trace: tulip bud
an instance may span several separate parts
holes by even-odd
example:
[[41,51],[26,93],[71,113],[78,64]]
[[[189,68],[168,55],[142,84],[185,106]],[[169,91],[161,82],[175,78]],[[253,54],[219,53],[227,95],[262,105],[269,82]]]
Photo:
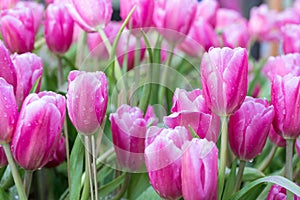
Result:
[[58,94],[51,92],[42,92],[38,94],[30,94],[25,100],[22,106],[14,135],[12,141],[11,147],[13,156],[19,165],[25,169],[30,170],[35,170],[42,167],[47,164],[55,152],[61,136],[62,128],[65,116],[65,98]]
[[146,144],[145,153],[145,157],[146,165],[151,185],[160,196],[165,199],[176,199],[182,196],[181,169],[182,164],[181,163],[183,151],[183,144],[187,141],[192,139],[188,131],[183,127],[177,127],[173,129],[164,129],[155,127],[151,127],[147,132]]
[[64,162],[64,161],[66,157],[66,153],[65,138],[63,137],[61,137],[58,144],[56,149],[53,155],[52,154],[52,159],[50,159],[50,161],[44,166],[48,168],[53,168],[59,165]]
[[105,115],[107,107],[108,99],[108,92],[107,81],[106,77],[104,73],[99,71],[93,73],[89,72],[77,71],[70,71],[68,78],[68,83],[69,83],[67,95],[67,103],[68,111],[70,119],[75,127],[78,131],[84,134],[89,135],[93,134],[101,125]]
[[272,143],[279,147],[286,147],[286,142],[285,140],[281,135],[277,134],[273,127],[272,125],[269,133],[269,138]]
[[63,54],[68,51],[69,48],[72,42],[74,23],[73,19],[67,10],[67,8],[64,4],[56,3],[55,4],[51,4],[47,7],[45,23],[45,37],[47,45],[51,51],[57,54]]
[[[21,106],[23,101],[29,94],[32,88],[36,82],[37,80],[42,78],[43,68],[43,63],[41,58],[36,55],[32,53],[26,53],[19,55],[15,54],[11,57],[17,73],[16,97],[17,103],[19,107]],[[35,92],[39,92],[41,81],[41,79],[38,84],[37,91]]]
[[214,0],[204,0],[200,2],[199,1],[197,11],[195,19],[196,21],[200,18],[204,19],[206,21],[212,25],[214,27],[216,24],[216,15],[218,8],[219,10],[219,5],[218,1]]
[[182,158],[182,176],[181,174],[182,182],[182,191],[184,199],[188,200],[195,199],[199,199],[216,200],[218,195],[218,150],[215,144],[204,139],[198,139],[194,138],[191,142],[187,143]]
[[1,77],[0,78],[0,129],[0,143],[9,143],[12,139],[18,117],[18,109],[15,98],[13,88],[11,85],[6,82],[6,80]]
[[155,7],[153,15],[153,21],[156,27],[160,29],[160,33],[169,41],[173,43],[179,43],[183,40],[185,35],[187,35],[194,20],[197,10],[197,0],[176,0],[172,1],[166,0],[155,0]]
[[247,48],[248,43],[250,38],[248,31],[248,25],[246,20],[242,19],[232,24],[231,24],[222,30],[222,37],[224,46],[230,47],[231,48],[240,47]]
[[114,146],[118,160],[121,166],[131,171],[137,171],[141,166],[144,162],[145,137],[146,137],[147,126],[152,125],[150,124],[156,125],[157,119],[156,119],[151,106],[148,109],[144,117],[141,110],[137,107],[132,108],[127,105],[123,105],[119,107],[116,113],[112,113],[110,116],[112,135]]
[[283,49],[285,54],[290,53],[300,53],[300,43],[296,42],[297,40],[300,36],[300,25],[293,24],[289,24],[281,28],[282,31],[283,37]]
[[73,18],[85,31],[90,32],[95,32],[100,28],[104,27],[110,20],[112,15],[112,4],[111,0],[91,0],[87,1],[77,0],[70,0],[68,6],[69,11]]
[[13,9],[7,10],[3,12],[0,20],[0,30],[7,48],[12,52],[23,53],[32,51],[34,48],[35,35],[34,26],[34,20],[32,12],[29,8],[24,8],[20,9]]
[[120,0],[120,14],[122,19],[125,20],[130,12],[135,5],[137,7],[136,8],[128,22],[127,27],[131,29],[150,27],[151,27],[153,23],[152,21],[154,8],[154,0],[130,0],[132,1],[124,0]]
[[210,141],[216,142],[218,139],[220,127],[220,118],[216,115],[211,112],[207,107],[201,90],[197,89],[190,92],[188,92],[182,89],[176,89],[173,98],[173,105],[171,110],[172,114],[166,117],[164,117],[164,121],[167,126],[171,128],[175,128],[177,126],[184,126],[188,131],[191,126],[200,138],[205,138]]
[[299,104],[300,98],[300,77],[290,74],[283,77],[277,76],[273,79],[272,83],[271,92],[271,101],[274,107],[275,113],[274,121],[273,122],[273,126],[275,131],[286,139],[291,138],[297,138],[300,134],[300,108]]
[[[286,200],[287,198],[286,193],[286,189],[280,186],[275,184],[275,185],[272,186],[269,192],[266,200]],[[300,200],[300,197],[296,196],[295,194],[294,196],[294,200]]]
[[4,46],[4,45],[0,40],[0,77],[2,77],[10,84],[14,87],[14,91],[17,84],[17,77],[15,68],[11,60],[8,49]]
[[8,165],[8,161],[6,155],[2,146],[1,144],[0,146],[0,168],[4,167]]
[[269,106],[267,100],[260,99],[256,99],[251,97],[246,97],[245,102],[241,105],[240,109],[230,116],[229,123],[229,142],[232,150],[235,155],[241,160],[250,160],[254,158],[259,154],[260,154],[266,142],[269,132],[274,116],[274,110],[273,106]]
[[243,19],[243,18],[240,13],[236,11],[231,9],[221,8],[217,10],[216,17],[216,29],[217,31],[225,29],[228,26]]
[[220,116],[223,116],[233,114],[240,106],[246,97],[248,80],[248,58],[246,49],[240,48],[231,49],[226,47],[222,48],[211,48],[208,53],[204,54],[201,65],[201,75],[203,90],[203,94],[208,107],[214,113]]

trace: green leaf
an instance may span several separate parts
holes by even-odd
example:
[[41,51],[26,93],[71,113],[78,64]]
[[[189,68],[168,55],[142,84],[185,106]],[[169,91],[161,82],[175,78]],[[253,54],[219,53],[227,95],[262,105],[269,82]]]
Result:
[[241,180],[246,181],[253,181],[259,178],[265,177],[265,174],[263,173],[259,170],[255,168],[249,167],[245,167],[245,169],[243,175],[243,179]]
[[137,197],[147,189],[150,185],[148,175],[147,173],[134,173],[136,174],[131,174],[130,183],[129,182],[128,193],[128,199],[137,199]]
[[160,196],[156,193],[152,186],[150,186],[136,199],[139,200],[161,200]]
[[120,185],[124,182],[125,177],[126,173],[123,173],[123,174],[115,179],[109,183],[98,189],[98,193],[99,197],[103,197],[107,195],[113,191]]
[[152,63],[153,63],[154,60],[153,55],[153,54],[150,42],[147,36],[143,30],[141,32],[146,45],[147,51],[149,55],[149,62]]
[[0,199],[8,199],[6,200],[10,199],[9,195],[5,192],[3,188],[0,187]]
[[235,160],[232,164],[231,170],[229,176],[227,180],[225,189],[224,190],[223,199],[225,200],[229,199],[232,194],[232,192],[234,189],[235,182],[236,176],[236,168],[237,160]]
[[41,79],[41,77],[39,77],[36,81],[34,85],[32,87],[30,91],[30,93],[36,93],[36,91]]
[[267,183],[271,183],[276,184],[280,186],[285,188],[298,196],[300,196],[300,187],[291,181],[281,176],[270,176],[262,178],[261,178],[250,183],[243,187],[240,191],[233,195],[231,199],[233,200],[244,199],[247,194],[251,191],[251,192],[256,188],[262,184]]
[[13,186],[14,184],[14,182],[11,171],[10,166],[7,166],[7,167],[2,177],[0,184],[1,188],[4,188],[2,189],[6,190]]
[[79,134],[78,134],[73,147],[72,150],[70,158],[70,178],[71,183],[70,188],[70,193],[69,195],[71,200],[77,200],[80,198],[81,184],[81,178],[83,170],[84,154],[84,146]]

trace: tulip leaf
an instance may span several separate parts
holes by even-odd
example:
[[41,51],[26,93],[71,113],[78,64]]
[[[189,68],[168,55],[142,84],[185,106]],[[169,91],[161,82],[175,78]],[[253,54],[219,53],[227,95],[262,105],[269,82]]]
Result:
[[154,60],[153,55],[153,54],[150,42],[145,32],[142,30],[141,32],[146,45],[147,51],[149,55],[149,62],[152,63],[153,63]]
[[123,183],[125,178],[126,173],[123,173],[123,174],[117,177],[117,178],[110,182],[98,189],[98,193],[99,197],[103,197],[114,191],[117,187]]
[[155,191],[152,186],[150,186],[136,199],[139,200],[143,200],[147,199],[148,200],[158,200],[162,199],[160,197]]
[[280,186],[285,188],[298,196],[300,196],[300,187],[291,181],[281,176],[267,176],[269,177],[264,177],[256,180],[246,185],[238,192],[233,195],[231,199],[233,200],[244,199],[246,195],[248,195],[251,190],[251,192],[256,189],[257,189],[257,187],[261,186],[261,184],[267,183],[271,183],[276,184]]
[[8,194],[6,193],[4,189],[0,187],[0,199],[10,199]]
[[30,93],[36,93],[38,85],[39,85],[41,78],[42,77],[38,77],[38,78],[35,82],[35,83],[32,87],[30,91]]
[[223,199],[225,200],[229,199],[232,194],[232,192],[234,189],[235,182],[236,178],[236,167],[237,161],[235,160],[232,164],[230,173],[227,181],[226,182],[226,186],[224,190]]
[[81,180],[83,169],[84,153],[84,146],[79,134],[78,134],[74,144],[72,150],[70,158],[70,193],[69,195],[71,200],[78,200],[80,196],[81,186]]
[[255,168],[249,167],[245,167],[245,169],[243,175],[243,181],[253,181],[259,178],[265,177],[264,173],[263,173],[259,170]]
[[127,198],[130,199],[138,199],[136,198],[147,189],[150,185],[149,180],[148,173],[135,173],[131,175],[130,181],[128,189],[128,194]]

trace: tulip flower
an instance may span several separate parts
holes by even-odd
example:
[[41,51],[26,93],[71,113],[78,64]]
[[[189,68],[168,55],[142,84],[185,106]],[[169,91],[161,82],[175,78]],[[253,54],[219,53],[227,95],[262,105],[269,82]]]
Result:
[[148,109],[144,117],[143,112],[137,107],[131,107],[127,105],[121,105],[116,112],[111,114],[110,116],[112,135],[114,146],[118,160],[122,167],[126,168],[126,170],[137,171],[141,166],[144,162],[145,137],[146,137],[147,126],[152,125],[156,125],[157,121],[151,105]]
[[99,71],[93,73],[89,72],[77,71],[72,71],[69,73],[68,80],[67,105],[69,116],[73,124],[78,131],[84,134],[89,135],[93,134],[101,125],[105,115],[107,107],[108,99],[108,90],[107,81],[106,77],[104,73]]
[[20,9],[13,9],[7,10],[1,14],[0,25],[0,30],[7,48],[12,52],[23,53],[32,51],[34,48],[35,35],[34,24],[34,18],[32,12],[29,8],[24,8]]
[[282,77],[289,74],[290,73],[296,76],[300,76],[300,54],[298,53],[293,53],[295,54],[280,55],[282,56],[273,57],[269,57],[267,62],[262,71],[271,81],[278,75]]
[[41,168],[49,162],[56,150],[61,136],[62,128],[65,116],[65,98],[58,94],[51,92],[43,92],[36,94],[35,93],[28,95],[22,106],[16,128],[11,145],[12,153],[15,159],[20,166],[27,170],[35,170]]
[[[286,189],[280,186],[275,184],[275,185],[272,186],[269,192],[266,200],[286,200],[287,198],[286,193]],[[294,200],[299,200],[300,198],[300,197],[299,197],[295,195],[294,196]]]
[[182,89],[176,89],[173,98],[173,105],[171,110],[172,114],[166,117],[164,117],[164,121],[167,126],[171,128],[175,128],[177,126],[184,126],[188,131],[190,127],[197,133],[200,138],[205,138],[210,141],[217,142],[219,134],[220,126],[220,118],[216,115],[211,112],[207,107],[201,90],[197,89],[190,92],[188,92]]
[[0,168],[4,167],[8,165],[8,161],[6,155],[2,146],[0,144]]
[[0,143],[8,143],[12,140],[14,129],[15,131],[16,124],[18,117],[18,109],[16,101],[14,94],[13,87],[9,84],[6,81],[6,80],[1,77],[0,78],[0,129]]
[[271,92],[271,101],[274,107],[275,113],[274,121],[273,122],[273,126],[275,131],[286,139],[292,139],[297,138],[300,134],[300,108],[299,104],[300,98],[300,76],[293,76],[291,73],[283,77],[277,76],[273,79],[272,83]]
[[129,21],[127,25],[128,28],[131,29],[142,28],[149,27],[153,25],[152,18],[153,18],[154,6],[154,0],[130,0],[132,1],[124,0],[120,0],[120,14],[122,19],[125,20],[130,12],[135,5],[137,7],[136,8]]
[[[21,106],[23,101],[30,92],[37,80],[42,78],[43,68],[43,63],[41,58],[36,55],[32,53],[27,53],[19,55],[17,54],[12,55],[12,61],[15,67],[15,68],[17,75],[16,97],[17,103],[19,107]],[[39,92],[41,81],[39,81],[38,86],[36,92]]]
[[56,3],[54,4],[50,4],[47,8],[45,22],[45,37],[47,45],[51,51],[57,54],[63,54],[68,51],[69,48],[72,42],[74,23],[73,19],[67,10],[67,8],[64,4]]
[[48,168],[53,168],[59,165],[64,162],[64,161],[66,157],[66,153],[65,138],[63,137],[61,137],[58,144],[55,152],[52,156],[52,160],[51,158],[50,161],[44,166]]
[[208,107],[214,113],[220,116],[223,116],[233,114],[240,106],[246,97],[248,80],[248,58],[246,49],[240,48],[231,49],[226,47],[222,48],[213,48],[209,50],[209,52],[204,54],[201,65],[201,75],[203,90],[203,94]]
[[300,25],[292,24],[290,24],[285,26],[280,30],[282,30],[283,38],[283,49],[285,54],[290,53],[300,53],[300,43],[297,42],[298,37],[299,39],[300,33]]
[[183,40],[185,35],[187,35],[194,20],[197,10],[197,0],[176,0],[172,1],[166,0],[155,0],[155,7],[153,15],[153,21],[156,27],[159,28],[160,33],[169,41],[173,43],[179,43]]
[[236,22],[243,20],[243,18],[240,13],[236,11],[231,9],[221,8],[217,10],[216,17],[216,30],[222,30],[228,26],[231,25]]
[[0,40],[0,77],[2,77],[10,84],[14,87],[14,91],[17,84],[17,78],[16,71],[12,62],[10,58],[9,52],[8,50],[2,42]]
[[204,139],[198,139],[194,138],[192,141],[186,144],[186,148],[182,156],[182,172],[181,176],[182,180],[182,191],[184,199],[188,200],[197,199],[216,200],[218,195],[218,150],[215,144]]
[[150,182],[154,189],[162,198],[167,199],[176,199],[182,196],[182,186],[181,175],[182,163],[181,165],[183,150],[183,144],[187,141],[191,140],[191,136],[187,130],[183,127],[176,127],[173,129],[164,129],[156,127],[151,127],[147,132],[146,144],[145,153],[145,160]]
[[195,20],[197,20],[200,18],[204,19],[206,21],[214,27],[216,24],[216,15],[218,8],[219,10],[219,5],[218,1],[214,0],[204,0],[200,2],[199,1],[196,15]]
[[269,138],[272,143],[279,147],[286,147],[286,142],[285,140],[281,135],[277,134],[273,127],[272,125],[269,133]]
[[268,105],[267,100],[260,99],[256,99],[251,97],[246,97],[246,98],[240,109],[230,116],[229,125],[229,142],[232,150],[235,155],[241,160],[247,161],[252,159],[256,157],[262,150],[264,146],[269,133],[270,128],[274,117],[274,110],[273,106]]
[[[299,13],[293,8],[286,8],[286,9],[282,11],[277,14],[276,23],[276,25],[278,29],[279,30],[286,25],[291,24],[299,24],[300,22],[300,13]],[[282,33],[283,32],[279,33],[282,34]]]
[[237,47],[241,47],[246,48],[250,39],[250,37],[248,31],[248,25],[246,20],[242,19],[229,25],[225,27],[222,31],[222,35],[223,45],[232,48]]
[[87,1],[77,0],[70,0],[68,6],[69,11],[73,18],[85,31],[90,32],[96,32],[98,28],[102,28],[110,21],[112,14],[112,4],[111,0],[91,0]]
[[4,10],[14,7],[14,5],[19,1],[17,0],[1,0],[0,3],[0,11],[3,10]]

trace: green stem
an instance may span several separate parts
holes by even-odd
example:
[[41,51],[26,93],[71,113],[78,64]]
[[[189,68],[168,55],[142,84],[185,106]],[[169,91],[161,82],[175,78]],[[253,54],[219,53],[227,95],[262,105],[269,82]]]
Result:
[[31,186],[33,171],[29,170],[25,170],[24,181],[24,188],[27,196],[28,198],[29,194]]
[[275,145],[273,145],[271,150],[268,155],[262,162],[262,164],[257,168],[261,171],[263,171],[268,167],[272,160],[276,152],[277,148],[277,146]]
[[111,199],[113,200],[117,200],[121,199],[122,195],[123,196],[127,189],[129,184],[131,175],[130,173],[126,173],[125,178],[124,184],[123,185],[119,192],[118,192],[114,198]]
[[57,87],[58,89],[62,86],[64,81],[63,70],[63,66],[61,57],[58,55],[57,56],[58,63],[57,68]]
[[[293,177],[293,165],[292,161],[293,157],[293,153],[294,139],[292,139],[288,138],[287,140],[286,138],[286,171],[286,178],[292,181]],[[287,200],[293,200],[293,193],[287,190]]]
[[91,135],[93,136],[89,136],[91,140],[92,148],[92,161],[93,159],[92,165],[93,169],[94,183],[95,195],[95,199],[98,200],[98,187],[97,176],[96,161],[97,156],[96,153],[95,137],[95,135]]
[[[89,176],[85,175],[88,174],[89,174],[88,171],[89,167],[88,166],[88,160],[86,155],[85,158],[85,171],[83,175],[84,177],[84,185],[82,194],[81,199],[82,200],[87,200],[89,197],[90,184],[89,180]],[[87,150],[85,147],[85,154]]]
[[220,154],[221,152],[220,159],[219,177],[218,192],[218,199],[221,199],[223,191],[225,179],[225,173],[227,154],[228,135],[228,117],[226,116],[221,116],[221,147]]
[[89,138],[89,136],[85,136],[85,141],[86,143],[85,147],[86,151],[84,152],[86,152],[87,162],[88,163],[86,171],[87,170],[88,170],[88,174],[90,187],[91,196],[91,200],[94,200],[94,196],[92,175],[91,160],[90,156],[91,146]]
[[67,162],[68,178],[68,187],[70,191],[71,180],[70,171],[71,168],[70,163],[70,153],[69,146],[68,131],[67,116],[66,116],[64,120],[64,132],[65,138],[66,154]]
[[98,31],[99,34],[102,39],[103,42],[109,54],[111,53],[112,49],[112,47],[109,40],[106,35],[103,29],[104,28],[100,28]]
[[132,104],[134,106],[136,106],[138,102],[138,89],[140,78],[140,67],[139,69],[140,61],[140,56],[141,54],[140,49],[141,43],[141,39],[142,38],[138,37],[136,39],[136,46],[134,58],[134,72],[135,84],[133,84],[133,88],[132,95],[133,93]]
[[24,188],[22,184],[22,181],[17,168],[15,164],[11,153],[9,144],[5,143],[6,144],[2,144],[4,150],[9,164],[11,169],[15,184],[19,195],[19,199],[22,200],[26,200],[27,198]]
[[82,66],[84,48],[85,40],[85,34],[87,34],[83,31],[81,31],[81,32],[78,39],[77,43],[76,56],[75,66],[78,67],[79,70],[83,70],[81,64]]
[[246,165],[246,161],[242,160],[240,160],[240,163],[238,173],[236,179],[235,187],[234,188],[234,192],[237,192],[240,188],[240,187],[242,180],[244,170]]

